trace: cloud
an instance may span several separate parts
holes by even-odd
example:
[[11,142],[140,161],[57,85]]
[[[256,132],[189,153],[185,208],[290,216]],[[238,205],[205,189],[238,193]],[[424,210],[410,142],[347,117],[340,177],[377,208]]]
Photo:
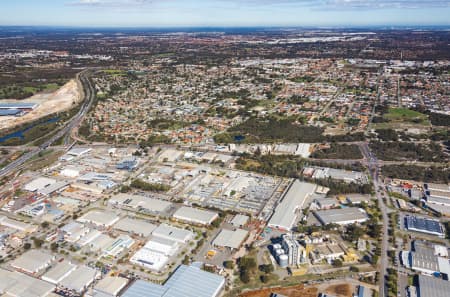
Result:
[[77,6],[108,7],[119,7],[124,6],[122,7],[137,6],[144,6],[144,5],[153,3],[153,1],[147,0],[77,0],[67,3],[70,5]]
[[257,8],[280,6],[308,7],[312,9],[339,10],[364,10],[387,9],[412,9],[435,8],[450,8],[450,0],[358,0],[195,0],[197,1],[189,0],[73,0],[67,4],[74,6],[113,8],[139,8],[150,7],[156,5],[172,4],[176,3],[183,4],[184,7],[192,5],[195,6],[202,6],[212,8],[216,7],[221,8],[228,6],[234,7],[238,6],[242,7]]

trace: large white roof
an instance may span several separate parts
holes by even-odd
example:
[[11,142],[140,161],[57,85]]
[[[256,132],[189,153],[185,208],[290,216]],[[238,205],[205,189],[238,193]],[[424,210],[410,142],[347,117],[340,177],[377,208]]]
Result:
[[25,297],[43,297],[47,296],[54,290],[55,286],[47,282],[29,276],[21,273],[8,271],[6,270],[0,269],[0,294],[7,294],[12,296]]
[[309,195],[311,195],[315,190],[317,186],[311,183],[300,182],[299,180],[295,180],[283,197],[281,201],[276,208],[274,213],[269,221],[269,226],[275,227],[287,230],[290,230],[294,224],[297,217],[297,210],[303,208],[305,202]]
[[85,266],[79,266],[76,270],[72,271],[69,275],[62,280],[60,284],[64,287],[68,289],[73,290],[77,292],[82,292],[86,286],[90,285],[95,279],[99,273],[98,271],[92,268]]
[[15,268],[31,273],[36,273],[45,268],[49,266],[52,261],[55,257],[53,255],[45,253],[39,250],[29,250],[11,262],[10,265]]
[[244,241],[248,234],[248,231],[241,229],[232,230],[222,229],[213,242],[213,245],[223,247],[228,247],[234,249],[238,249],[240,246]]
[[203,210],[195,208],[183,206],[176,211],[173,216],[177,219],[192,222],[206,225],[211,223],[218,217],[218,213],[211,211]]

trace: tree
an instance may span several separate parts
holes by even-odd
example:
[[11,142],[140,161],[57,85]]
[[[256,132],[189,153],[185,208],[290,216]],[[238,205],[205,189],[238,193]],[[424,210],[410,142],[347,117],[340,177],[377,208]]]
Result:
[[342,267],[343,265],[343,264],[342,260],[338,259],[334,259],[332,265],[335,267]]
[[45,229],[49,227],[49,222],[45,221],[41,223],[41,227]]
[[248,271],[246,270],[242,270],[240,273],[240,280],[244,283],[246,283],[250,282],[250,275]]
[[25,243],[23,247],[24,247],[25,250],[29,250],[31,248],[31,244],[27,242],[28,243]]
[[36,248],[40,248],[44,242],[42,239],[36,238],[31,239],[33,240],[33,243]]
[[228,260],[223,263],[223,264],[226,269],[233,269],[234,267],[234,262],[230,260]]
[[54,252],[57,251],[57,250],[59,246],[56,242],[52,242],[50,245],[50,249]]
[[264,264],[259,266],[259,270],[267,274],[272,273],[274,270],[274,268],[272,264]]

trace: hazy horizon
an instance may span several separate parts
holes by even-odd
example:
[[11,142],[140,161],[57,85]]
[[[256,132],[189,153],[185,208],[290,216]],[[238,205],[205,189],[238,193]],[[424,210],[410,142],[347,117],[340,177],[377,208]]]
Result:
[[64,0],[60,1],[48,0],[36,1],[28,0],[0,1],[2,15],[0,26],[36,26],[59,27],[93,27],[118,28],[122,27],[145,28],[194,27],[360,27],[383,26],[450,26],[450,1],[436,0],[421,1],[417,0],[299,0],[181,0]]

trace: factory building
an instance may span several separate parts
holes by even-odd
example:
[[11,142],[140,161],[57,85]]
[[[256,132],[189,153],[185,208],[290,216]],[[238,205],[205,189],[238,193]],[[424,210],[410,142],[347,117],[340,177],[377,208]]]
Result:
[[213,245],[217,247],[224,248],[228,248],[232,250],[238,250],[241,246],[247,237],[248,233],[248,231],[241,229],[232,230],[222,229],[215,239],[213,241]]
[[277,206],[272,216],[269,221],[268,226],[284,230],[290,230],[295,223],[298,216],[298,211],[302,209],[308,197],[313,194],[316,188],[315,184],[300,182],[299,180],[295,180],[289,188],[284,194],[281,200]]
[[289,266],[293,266],[301,264],[306,263],[307,259],[307,256],[306,251],[304,248],[292,235],[288,234],[284,234],[282,237],[282,246],[285,252],[288,257],[288,262]]
[[346,225],[356,223],[361,223],[367,221],[368,219],[367,213],[362,209],[358,208],[350,207],[348,208],[333,209],[325,210],[321,210],[314,212],[314,214],[321,224],[326,225],[331,224]]
[[43,252],[39,250],[29,250],[11,262],[10,263],[11,267],[12,267],[19,271],[24,272],[31,275],[35,275],[43,271],[50,266],[53,261],[55,260],[55,256]]
[[2,269],[0,269],[0,295],[5,296],[23,296],[44,297],[48,296],[55,289],[55,285],[49,283],[15,271],[13,272]]
[[441,238],[445,238],[445,230],[442,224],[437,220],[430,219],[413,216],[406,216],[405,219],[405,226],[407,230],[419,232],[437,236]]
[[209,225],[215,220],[218,218],[218,213],[211,211],[203,210],[190,207],[183,206],[176,211],[173,216],[174,219],[200,225]]

